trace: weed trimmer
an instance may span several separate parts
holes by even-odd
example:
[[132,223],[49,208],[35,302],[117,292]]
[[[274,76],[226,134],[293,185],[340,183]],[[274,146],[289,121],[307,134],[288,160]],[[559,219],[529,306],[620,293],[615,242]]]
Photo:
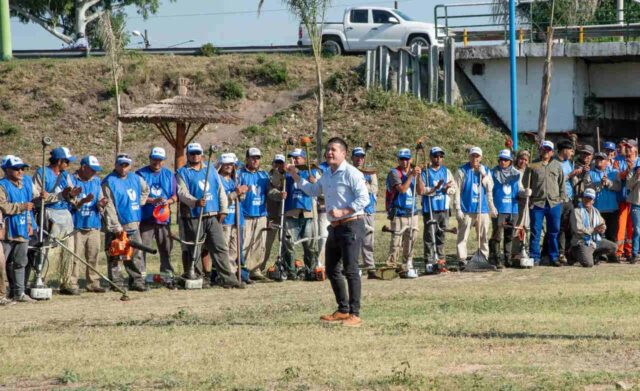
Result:
[[[318,240],[322,238],[319,235],[320,230],[319,221],[317,213],[317,200],[314,196],[312,199],[312,219],[313,225],[312,240]],[[316,248],[317,258],[317,267],[312,272],[315,280],[322,281],[326,279],[325,269],[319,255],[321,252],[321,248]],[[307,168],[309,180],[311,182],[312,175],[309,148],[311,141],[309,137],[302,137],[300,141],[301,145],[304,146],[307,158]],[[319,242],[315,243],[319,245]]]
[[[241,236],[240,213],[241,213],[239,197],[236,197],[235,204],[235,216],[236,238],[236,244],[235,242],[237,253],[237,279],[239,284],[243,283],[242,282],[242,262],[243,256],[242,252],[241,239],[240,234]],[[237,168],[234,163],[235,181],[237,186],[239,186]]]
[[[45,199],[41,196],[40,204],[39,227],[39,235],[37,247],[39,248],[38,263],[36,266],[36,272],[35,279],[30,289],[30,295],[33,299],[42,300],[47,300],[52,298],[52,289],[45,286],[42,277],[42,272],[45,260],[44,252],[46,247],[44,243],[44,226],[46,210],[45,209]],[[46,147],[52,143],[52,139],[46,136],[41,139],[42,149],[42,164],[41,168],[42,172],[41,178],[42,184],[42,191],[44,191],[45,185],[46,167]]]
[[[531,197],[526,197],[523,211],[522,220],[519,225],[515,226],[514,228],[516,231],[519,239],[521,243],[521,248],[519,254],[514,255],[514,258],[518,259],[520,268],[533,268],[534,264],[534,260],[529,255],[527,249],[527,240],[528,228],[526,223],[527,215],[529,208],[529,198]],[[530,188],[531,180],[531,175],[530,175],[527,182],[527,192]]]
[[[274,265],[267,270],[267,277],[273,280],[280,282],[287,280],[287,273],[284,266],[282,258],[282,249],[284,237],[285,207],[285,199],[282,199],[281,202],[279,234],[279,242],[277,259]],[[295,141],[292,136],[285,141],[284,150],[284,155],[286,160],[287,152],[287,147],[295,145]],[[286,188],[286,171],[283,176],[281,192],[284,192]]]

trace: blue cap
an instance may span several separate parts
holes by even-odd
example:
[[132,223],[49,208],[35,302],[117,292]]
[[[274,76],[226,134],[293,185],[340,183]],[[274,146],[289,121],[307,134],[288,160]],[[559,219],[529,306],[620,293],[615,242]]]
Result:
[[3,158],[2,168],[7,169],[13,169],[28,168],[29,166],[23,162],[21,158],[12,155],[8,155],[5,161]]
[[615,150],[616,148],[614,143],[612,142],[605,142],[603,148],[604,149]]
[[288,154],[288,157],[302,157],[306,158],[306,154],[305,153],[302,149],[298,148],[297,148]]
[[366,154],[364,148],[360,147],[355,147],[352,152],[352,156],[365,156]]
[[411,150],[409,149],[403,148],[398,151],[397,157],[399,158],[403,158],[410,159],[412,156]]
[[194,143],[196,142],[188,144],[187,149],[187,153],[198,152],[203,153],[203,151],[202,146],[198,143]]
[[125,164],[125,163],[130,165],[132,164],[132,160],[129,156],[128,154],[123,153],[118,155],[117,155],[115,163],[118,164]]
[[499,156],[498,154],[499,159],[504,159],[512,161],[513,160],[511,152],[509,149],[504,149],[500,151]]
[[436,155],[438,153],[442,153],[444,157],[445,153],[444,150],[442,148],[435,146],[437,147],[433,147],[430,151],[430,155]]
[[150,159],[155,159],[166,160],[166,153],[164,149],[165,148],[158,147],[154,147],[149,155]]
[[4,168],[5,164],[10,158],[15,157],[14,155],[7,155],[3,157],[1,161],[1,167]]
[[98,160],[95,156],[91,155],[88,155],[82,158],[80,163],[81,165],[85,165],[98,172],[103,170],[102,169]]
[[70,161],[71,162],[77,162],[77,158],[73,157],[68,148],[64,147],[58,147],[54,149],[53,149],[50,154],[51,158],[58,159],[65,159]]

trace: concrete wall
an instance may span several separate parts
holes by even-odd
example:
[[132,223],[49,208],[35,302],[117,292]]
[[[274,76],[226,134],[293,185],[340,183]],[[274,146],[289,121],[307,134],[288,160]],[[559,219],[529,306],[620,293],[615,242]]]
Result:
[[636,62],[623,62],[619,63],[594,63],[589,65],[589,74],[590,90],[597,98],[635,98],[640,96],[640,63]]
[[[584,97],[584,91],[588,90],[585,77],[584,82],[576,82],[576,62],[575,58],[560,57],[554,58],[548,120],[548,132],[561,132],[575,129],[575,117],[577,112],[582,113],[583,109],[583,99],[574,99],[577,90]],[[509,63],[507,58],[467,60],[458,59],[458,64],[495,112],[506,125],[511,129],[510,110],[510,96]],[[537,131],[541,93],[544,58],[525,58],[519,57],[517,61],[518,103],[518,127],[521,132]],[[472,67],[474,63],[484,63],[484,75],[472,75]],[[580,70],[583,74],[587,70]]]

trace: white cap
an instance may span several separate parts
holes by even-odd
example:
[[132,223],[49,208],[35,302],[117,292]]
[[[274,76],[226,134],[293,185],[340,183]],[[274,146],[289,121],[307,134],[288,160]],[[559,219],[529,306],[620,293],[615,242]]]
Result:
[[247,152],[246,156],[249,157],[260,157],[262,156],[261,151],[257,148],[250,148]]
[[546,140],[544,141],[543,141],[540,147],[542,148],[546,148],[552,150],[554,150],[554,143],[550,141]]
[[481,148],[479,147],[472,147],[469,151],[469,155],[476,154],[480,156],[483,156],[483,153]]
[[7,155],[2,158],[1,165],[4,166],[7,161],[12,158],[16,156],[12,155]]
[[218,161],[219,164],[233,164],[237,160],[235,154],[231,153],[225,153],[221,155]]
[[203,151],[202,146],[198,143],[193,142],[195,143],[190,143],[187,147],[187,153],[195,152],[199,152],[202,153]]
[[284,155],[280,154],[276,154],[273,160],[273,162],[280,162],[284,163],[286,160]]
[[595,200],[596,198],[596,194],[595,190],[591,188],[586,188],[583,193],[583,197],[587,197]]
[[157,159],[166,160],[166,154],[165,150],[161,147],[154,147],[151,152],[149,157],[152,159]]

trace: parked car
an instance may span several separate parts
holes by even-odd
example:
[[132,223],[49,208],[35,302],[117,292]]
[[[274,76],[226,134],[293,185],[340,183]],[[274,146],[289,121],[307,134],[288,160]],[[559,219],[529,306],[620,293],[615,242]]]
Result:
[[[424,47],[438,44],[436,37],[434,24],[425,22],[418,22],[399,10],[389,8],[363,6],[346,9],[343,22],[333,23],[324,23],[322,37],[323,46],[324,50],[335,55],[346,53],[368,51],[384,45],[394,49],[410,46],[417,44]],[[306,28],[302,23],[299,28],[298,46],[310,46],[311,42]]]

